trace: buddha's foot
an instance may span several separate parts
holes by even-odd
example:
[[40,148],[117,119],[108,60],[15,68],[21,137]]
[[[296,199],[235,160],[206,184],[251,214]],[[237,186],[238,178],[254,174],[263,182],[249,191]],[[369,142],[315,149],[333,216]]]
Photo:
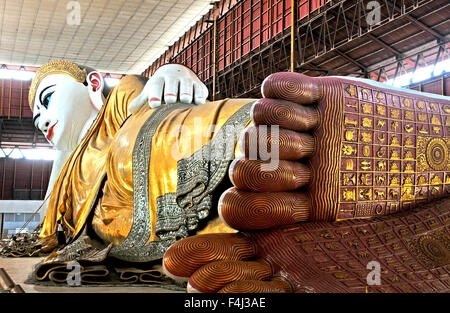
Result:
[[[448,222],[448,198],[420,212],[424,204],[448,196],[450,191],[450,103],[449,98],[391,88],[386,85],[340,77],[312,78],[296,73],[278,73],[270,76],[263,82],[262,91],[265,98],[256,102],[252,110],[253,126],[249,127],[240,138],[242,156],[231,163],[229,175],[234,187],[224,192],[219,201],[219,214],[225,223],[238,230],[267,230],[259,233],[191,237],[174,245],[166,254],[164,264],[169,275],[190,279],[190,288],[204,292],[225,291],[363,291],[362,274],[367,275],[366,265],[372,260],[380,263],[388,288],[378,290],[408,291],[449,290],[445,277],[449,260],[449,236],[443,225]],[[393,216],[389,214],[417,207],[417,212]],[[371,217],[382,218],[369,222],[348,220]],[[435,234],[435,226],[424,225],[424,220],[436,225],[441,230]],[[277,275],[288,279],[288,284],[280,278],[273,280]],[[328,223],[341,220],[341,225]]]
[[[450,195],[450,98],[394,88],[367,80],[353,80],[342,77],[311,78],[297,73],[278,73],[269,76],[262,84],[263,99],[256,102],[252,110],[253,125],[241,135],[240,143],[243,156],[233,161],[230,167],[229,175],[234,186],[222,195],[219,206],[220,214],[228,225],[237,229],[262,229],[309,220],[325,220],[330,221],[380,216],[397,212],[446,196]],[[243,209],[235,210],[236,205]]]
[[216,234],[198,235],[181,240],[170,247],[163,259],[163,265],[168,276],[180,280],[188,280],[188,292],[271,292],[450,292],[449,268],[450,260],[450,197],[422,205],[412,210],[371,219],[336,222],[309,222],[290,225],[263,231],[232,234]]

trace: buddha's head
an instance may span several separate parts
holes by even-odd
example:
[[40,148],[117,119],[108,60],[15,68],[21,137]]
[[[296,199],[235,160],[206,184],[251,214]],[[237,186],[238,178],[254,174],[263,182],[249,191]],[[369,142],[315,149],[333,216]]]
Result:
[[29,102],[33,115],[33,123],[44,135],[53,146],[60,150],[73,150],[78,143],[82,132],[85,127],[87,122],[95,116],[103,104],[104,98],[103,92],[105,92],[103,76],[100,73],[92,69],[85,67],[81,67],[68,61],[59,60],[52,61],[40,67],[36,75],[31,84],[29,94]]

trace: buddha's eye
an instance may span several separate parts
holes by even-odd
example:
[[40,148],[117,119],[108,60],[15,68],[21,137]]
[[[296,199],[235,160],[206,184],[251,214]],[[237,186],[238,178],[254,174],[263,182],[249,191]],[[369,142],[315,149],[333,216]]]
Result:
[[50,85],[52,86],[48,86],[41,91],[39,95],[39,100],[41,104],[41,105],[47,109],[50,102],[52,96],[55,91],[56,90],[53,90],[49,89],[56,86],[54,85]]
[[52,92],[50,92],[45,95],[42,101],[42,105],[47,109],[48,109],[48,106],[51,100],[52,94],[53,96],[54,91]]
[[41,113],[37,113],[33,118],[33,124],[37,129],[38,127],[38,125],[40,114]]

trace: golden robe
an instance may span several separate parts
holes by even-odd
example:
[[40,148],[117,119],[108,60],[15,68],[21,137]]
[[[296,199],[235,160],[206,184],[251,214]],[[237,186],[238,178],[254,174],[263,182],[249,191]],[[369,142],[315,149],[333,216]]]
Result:
[[[73,240],[88,222],[105,244],[112,244],[111,255],[122,259],[133,261],[146,261],[159,258],[166,248],[176,240],[186,236],[199,228],[200,220],[207,217],[212,204],[212,193],[226,175],[227,167],[236,152],[236,141],[240,132],[250,123],[250,108],[253,101],[249,99],[229,100],[210,102],[203,105],[164,105],[156,109],[150,109],[148,105],[143,106],[136,114],[130,115],[127,108],[133,99],[141,93],[146,80],[138,76],[126,76],[111,92],[89,131],[65,163],[56,181],[49,201],[48,212],[44,222],[40,237],[55,235],[57,223],[60,219]],[[221,232],[232,231],[215,218],[201,232]]]

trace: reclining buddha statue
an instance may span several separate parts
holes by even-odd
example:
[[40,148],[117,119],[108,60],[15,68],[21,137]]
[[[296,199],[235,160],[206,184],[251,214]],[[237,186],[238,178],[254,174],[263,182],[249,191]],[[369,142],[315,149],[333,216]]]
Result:
[[[367,80],[348,77],[310,77],[297,73],[274,73],[262,82],[262,99],[228,99],[209,102],[207,89],[188,68],[173,64],[163,66],[149,79],[133,75],[127,76],[105,96],[103,78],[97,71],[65,61],[52,61],[39,69],[30,89],[30,100],[36,125],[61,153],[61,159],[54,162],[46,213],[37,247],[51,254],[34,270],[37,279],[47,279],[54,268],[72,261],[101,263],[107,259],[143,263],[161,262],[166,277],[187,282],[187,290],[194,292],[361,292],[365,290],[386,292],[449,291],[450,238],[449,234],[450,150],[450,98],[398,88]],[[369,264],[379,264],[381,281],[376,284],[368,284]],[[63,230],[66,243],[58,246],[57,229]]]

